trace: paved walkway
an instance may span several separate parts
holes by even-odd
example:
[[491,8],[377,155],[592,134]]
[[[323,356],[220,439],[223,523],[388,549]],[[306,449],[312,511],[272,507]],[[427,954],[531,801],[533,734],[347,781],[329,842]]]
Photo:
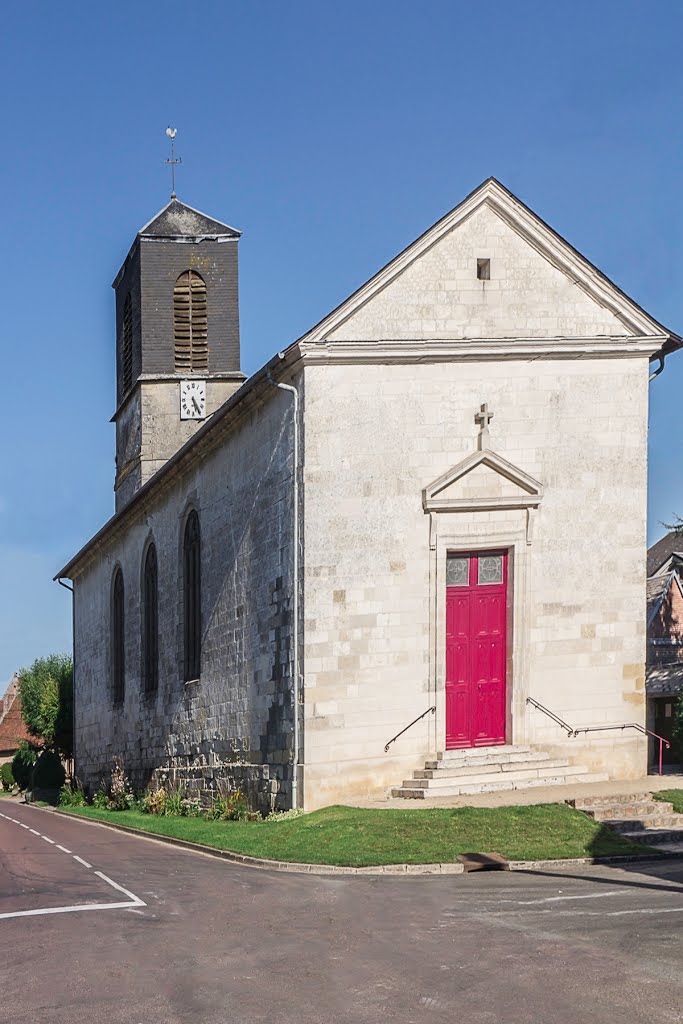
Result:
[[637,780],[551,786],[451,797],[431,797],[424,799],[359,799],[345,802],[353,807],[415,809],[429,807],[461,807],[465,806],[488,807],[538,804],[542,803],[561,802],[581,796],[611,796],[642,793],[668,789],[683,789],[683,772],[662,775],[649,775]]

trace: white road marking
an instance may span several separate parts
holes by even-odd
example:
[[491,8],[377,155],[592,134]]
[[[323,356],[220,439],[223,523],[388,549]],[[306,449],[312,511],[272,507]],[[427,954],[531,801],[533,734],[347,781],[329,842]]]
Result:
[[[42,908],[4,913],[0,913],[0,920],[19,917],[38,916],[96,910],[135,909],[136,914],[142,912],[136,908],[148,906],[145,902],[127,889],[115,882],[101,871],[93,871],[96,875],[113,888],[128,897],[128,901],[112,903],[87,903],[62,907]],[[0,812],[0,816],[28,830],[67,854],[71,854],[71,851],[34,829],[15,819],[8,817]],[[75,860],[88,869],[92,869],[92,865],[77,855],[72,855]]]
[[602,898],[626,894],[629,894],[630,890],[625,889],[623,890],[612,890],[612,891],[578,895],[564,895],[544,898],[533,900],[520,900],[514,901],[517,905],[524,906],[550,903],[564,901],[593,899]]
[[127,896],[139,906],[146,906],[145,902],[123,887],[112,880],[101,871],[95,871],[94,873],[114,888]]

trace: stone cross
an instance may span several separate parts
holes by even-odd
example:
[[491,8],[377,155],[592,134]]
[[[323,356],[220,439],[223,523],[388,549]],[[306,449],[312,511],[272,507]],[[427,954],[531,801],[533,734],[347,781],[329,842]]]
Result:
[[478,436],[478,449],[483,450],[489,447],[489,422],[493,417],[493,413],[489,412],[487,403],[481,404],[480,411],[475,416],[475,420],[480,426],[480,432]]

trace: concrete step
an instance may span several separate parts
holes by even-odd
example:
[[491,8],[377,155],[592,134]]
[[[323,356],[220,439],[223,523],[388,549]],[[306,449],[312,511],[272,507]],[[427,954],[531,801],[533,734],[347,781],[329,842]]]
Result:
[[443,757],[439,754],[437,759],[430,759],[425,762],[425,770],[437,771],[472,767],[478,768],[490,765],[515,764],[522,762],[541,761],[549,757],[548,753],[541,751],[535,752],[524,750],[507,751],[501,754],[495,753],[499,748],[481,748],[485,753],[472,754],[462,753],[457,757]]
[[473,782],[462,779],[450,781],[454,784],[436,788],[418,786],[418,780],[407,780],[402,787],[396,787],[391,790],[391,796],[396,798],[425,800],[431,798],[460,796],[550,786],[608,781],[607,773],[592,773],[583,771],[579,766],[573,766],[575,774],[569,775],[561,773],[567,769],[557,769],[561,774],[523,779],[516,779],[507,772],[504,778],[502,774],[492,779],[485,777],[486,781]]
[[672,804],[658,801],[640,801],[632,803],[618,803],[605,806],[598,806],[591,808],[581,808],[584,812],[596,820],[608,822],[614,819],[639,819],[644,817],[655,816],[664,814],[668,815],[674,813]]
[[460,748],[436,752],[437,761],[457,761],[461,759],[473,759],[493,756],[504,760],[508,755],[525,754],[531,753],[531,747],[523,745],[501,744],[499,745],[474,747]]
[[507,761],[502,763],[480,764],[453,767],[444,765],[433,769],[429,768],[414,771],[414,779],[438,779],[463,777],[475,774],[479,776],[521,771],[531,771],[541,768],[563,766],[569,763],[565,760],[551,760],[546,756],[516,761]]
[[[503,780],[517,782],[561,776],[566,777],[584,775],[586,770],[581,766],[570,765],[566,760],[547,760],[537,763],[532,763],[531,766],[518,768],[514,765],[505,766],[497,772],[483,772],[469,770],[459,775],[453,776],[445,770],[432,772],[427,778],[417,777],[404,781],[403,785],[412,788],[424,788],[437,791],[455,785],[461,786],[479,784],[490,785]],[[415,776],[423,774],[416,771]]]

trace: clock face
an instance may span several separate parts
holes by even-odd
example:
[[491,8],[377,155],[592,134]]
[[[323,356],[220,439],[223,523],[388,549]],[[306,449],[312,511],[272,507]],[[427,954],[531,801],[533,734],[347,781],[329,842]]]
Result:
[[206,382],[202,380],[180,381],[180,419],[185,420],[202,419],[206,417]]

